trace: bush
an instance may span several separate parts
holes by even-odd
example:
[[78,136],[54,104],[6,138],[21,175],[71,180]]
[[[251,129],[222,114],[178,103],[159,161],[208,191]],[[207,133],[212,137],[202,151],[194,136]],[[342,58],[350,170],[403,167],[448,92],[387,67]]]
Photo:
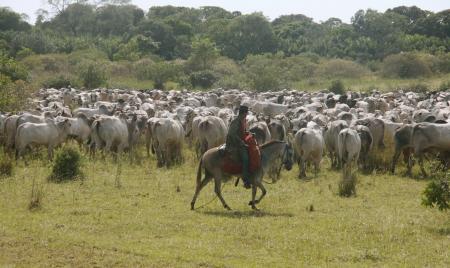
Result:
[[27,80],[28,76],[28,72],[25,66],[11,58],[8,57],[0,53],[0,74],[1,74],[10,78],[9,79],[13,81],[22,80]]
[[357,78],[361,77],[365,75],[369,72],[367,68],[357,63],[351,61],[340,59],[334,59],[325,61],[320,64],[315,72],[315,76],[329,78]]
[[52,78],[49,79],[43,82],[43,87],[48,88],[54,88],[58,89],[63,88],[67,88],[70,86],[75,87],[79,84],[78,83],[75,78],[70,78],[64,75],[59,75],[59,76]]
[[31,96],[32,90],[29,84],[21,80],[19,80],[12,82],[10,78],[1,74],[0,75],[0,111],[15,112],[22,110],[24,110],[28,103],[28,101]]
[[80,73],[80,79],[85,87],[89,89],[93,89],[101,86],[106,84],[106,76],[103,67],[97,64],[91,63],[82,69]]
[[357,182],[355,174],[351,174],[347,172],[344,171],[342,180],[339,183],[339,195],[345,197],[351,197],[351,196],[356,194],[356,182]]
[[12,176],[13,172],[13,163],[11,159],[6,157],[2,157],[0,160],[0,178],[3,177],[8,177]]
[[400,53],[402,54],[391,55],[385,58],[382,63],[381,74],[385,77],[412,78],[423,76],[428,76],[432,74],[431,68],[424,59],[413,53]]
[[282,83],[281,79],[283,72],[276,62],[279,62],[280,60],[278,55],[250,55],[245,59],[244,70],[247,77],[248,83],[251,89],[259,91],[276,90],[280,89]]
[[341,94],[339,95],[345,94],[345,90],[343,82],[340,80],[334,80],[333,82],[332,80],[330,87],[328,89],[329,91],[334,93],[335,94]]
[[445,91],[450,90],[450,79],[449,81],[441,82],[441,84],[440,84],[438,89],[440,90],[438,91]]
[[78,178],[83,178],[83,174],[81,170],[81,155],[78,150],[73,147],[67,146],[59,150],[56,154],[55,160],[52,168],[52,172],[49,177],[49,181],[60,182],[77,179]]
[[213,72],[206,70],[204,71],[200,71],[191,73],[189,77],[192,87],[197,88],[195,87],[200,87],[204,89],[209,88],[211,88],[213,84],[217,81],[217,77],[216,76]]
[[450,193],[449,182],[448,178],[444,179],[435,180],[429,183],[423,193],[424,196],[422,200],[422,205],[429,207],[436,207],[440,210],[446,210],[450,208]]
[[410,91],[417,93],[426,93],[428,90],[428,86],[426,84],[420,83],[413,83],[408,86],[407,90]]

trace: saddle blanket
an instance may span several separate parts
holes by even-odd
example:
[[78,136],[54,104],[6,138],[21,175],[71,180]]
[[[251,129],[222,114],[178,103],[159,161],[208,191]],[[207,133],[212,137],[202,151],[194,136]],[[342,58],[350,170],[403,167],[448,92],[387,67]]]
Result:
[[[261,162],[261,156],[259,148],[257,144],[256,140],[252,134],[247,134],[244,141],[248,146],[249,162],[249,170],[251,174],[259,168],[260,168]],[[225,153],[222,169],[225,173],[236,175],[242,173],[242,163],[232,160],[229,154]]]

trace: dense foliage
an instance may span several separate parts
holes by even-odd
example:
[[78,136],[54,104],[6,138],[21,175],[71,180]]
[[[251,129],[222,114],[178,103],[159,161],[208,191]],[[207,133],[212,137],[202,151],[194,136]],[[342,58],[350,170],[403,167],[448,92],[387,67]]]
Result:
[[[56,73],[52,81],[39,81],[36,85],[79,85],[88,87],[105,86],[109,77],[126,77],[136,83],[161,88],[179,87],[204,88],[214,86],[247,88],[258,90],[277,89],[294,86],[300,80],[314,85],[318,77],[332,80],[346,78],[360,78],[367,75],[374,74],[389,78],[407,78],[449,73],[450,66],[450,9],[435,13],[415,7],[400,6],[381,12],[369,9],[356,12],[348,24],[334,17],[322,22],[316,22],[303,14],[283,15],[270,22],[262,13],[244,15],[237,11],[231,12],[218,7],[208,6],[197,8],[166,6],[155,6],[146,11],[132,5],[127,0],[79,1],[62,1],[48,0],[49,6],[54,12],[54,17],[45,16],[48,12],[41,10],[34,26],[29,24],[17,13],[7,8],[0,8],[0,51],[9,58],[26,62],[34,77],[44,77],[37,69],[42,68],[29,63],[45,58],[56,63],[41,71]],[[5,66],[3,59],[1,73],[10,76],[13,82],[18,79],[25,80],[26,74]],[[146,67],[143,62],[151,63]]]

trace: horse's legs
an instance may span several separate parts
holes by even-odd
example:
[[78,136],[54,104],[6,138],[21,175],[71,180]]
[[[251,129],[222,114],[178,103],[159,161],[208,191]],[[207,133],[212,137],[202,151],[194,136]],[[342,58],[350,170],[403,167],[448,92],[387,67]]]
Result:
[[257,187],[261,189],[262,193],[260,197],[258,197],[260,198],[256,200],[255,203],[256,204],[260,203],[260,202],[265,196],[267,192],[265,188],[261,182],[259,180],[256,184]]
[[232,209],[226,204],[226,203],[223,197],[222,198],[221,189],[221,180],[222,180],[221,176],[215,176],[215,192],[218,197],[222,203],[225,209],[230,210]]
[[252,209],[257,210],[258,210],[255,205],[256,205],[256,201],[255,201],[257,189],[257,186],[255,185],[255,181],[252,185],[252,201],[251,199],[250,204],[252,208]]
[[195,193],[191,202],[191,210],[194,210],[195,203],[198,196],[201,190],[211,181],[212,177],[210,174],[206,173],[204,178],[200,183],[196,185],[196,188]]

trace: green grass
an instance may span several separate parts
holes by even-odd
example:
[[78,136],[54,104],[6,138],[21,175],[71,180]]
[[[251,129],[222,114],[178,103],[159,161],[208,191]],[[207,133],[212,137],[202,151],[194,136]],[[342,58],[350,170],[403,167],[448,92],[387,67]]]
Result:
[[[340,173],[327,170],[328,162],[324,164],[318,177],[308,181],[296,180],[298,169],[282,173],[282,179],[276,184],[267,186],[268,194],[259,206],[261,212],[253,212],[247,204],[250,199],[250,192],[229,182],[223,188],[224,198],[234,211],[225,211],[215,197],[211,183],[201,193],[196,206],[207,205],[195,211],[188,210],[194,190],[197,161],[186,151],[187,160],[182,166],[170,169],[157,169],[154,158],[144,159],[140,165],[131,165],[124,159],[119,167],[110,160],[85,161],[86,180],[58,184],[46,182],[51,167],[46,161],[32,160],[27,168],[20,161],[12,178],[0,179],[0,266],[84,266],[207,267],[241,267],[356,266],[450,267],[450,214],[421,206],[421,195],[427,181],[384,175],[358,175],[357,196],[352,198],[342,198],[337,195]],[[33,177],[43,192],[41,209],[28,211]]]
[[[362,77],[363,78],[347,79],[340,79],[344,84],[345,88],[357,91],[367,91],[375,89],[385,92],[401,89],[406,89],[419,85],[425,85],[430,90],[438,89],[442,83],[450,81],[450,74],[445,74],[443,75],[422,78],[408,79],[399,79],[385,78],[374,75]],[[339,78],[331,79],[327,79],[323,78],[319,79],[311,78],[313,79],[297,82],[294,86],[294,88],[305,90],[309,90],[328,89],[333,80],[337,80]]]
[[128,77],[124,76],[116,77],[111,76],[108,81],[108,87],[113,88],[118,88],[137,89],[141,89],[146,90],[155,88],[152,86],[154,85],[153,81],[149,80],[139,80],[133,77]]

